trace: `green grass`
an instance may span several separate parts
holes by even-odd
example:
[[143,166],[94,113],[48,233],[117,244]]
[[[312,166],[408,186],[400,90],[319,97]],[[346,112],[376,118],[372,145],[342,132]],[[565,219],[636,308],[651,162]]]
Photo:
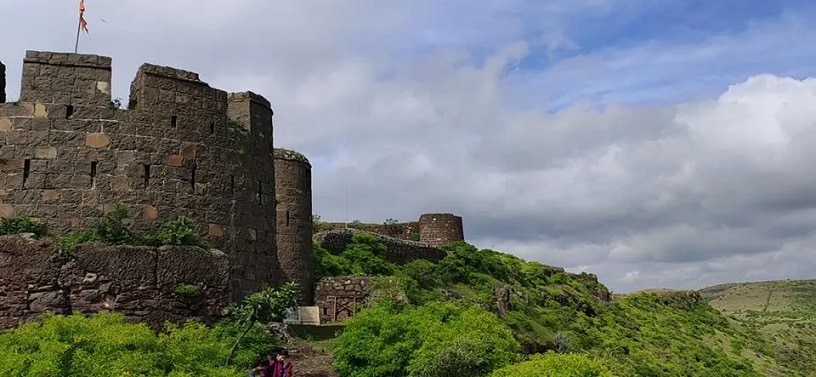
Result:
[[[816,328],[813,324],[816,319],[816,280],[784,280],[747,283],[726,284],[705,288],[699,291],[704,298],[713,307],[721,312],[755,338],[760,338],[768,342],[767,351],[778,367],[801,373],[806,376],[813,375],[811,371],[816,369]],[[784,375],[781,371],[777,373],[769,366],[767,375]],[[741,356],[748,358],[755,357],[749,353]]]

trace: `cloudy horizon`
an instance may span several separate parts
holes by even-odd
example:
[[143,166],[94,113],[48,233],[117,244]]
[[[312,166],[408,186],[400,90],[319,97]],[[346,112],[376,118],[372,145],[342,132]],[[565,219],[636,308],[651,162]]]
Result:
[[[813,278],[816,265],[816,177],[809,170],[816,158],[816,4],[787,0],[736,1],[559,0],[544,2],[513,0],[474,2],[461,0],[396,2],[368,0],[309,0],[285,5],[255,0],[178,0],[162,2],[86,0],[90,35],[81,37],[79,52],[113,57],[113,97],[127,101],[130,82],[141,64],[146,62],[195,71],[209,85],[231,92],[250,90],[269,98],[275,112],[275,146],[303,152],[313,164],[313,208],[324,220],[344,221],[347,189],[350,220],[379,223],[390,217],[409,222],[428,212],[451,212],[463,217],[468,242],[568,269],[598,274],[600,281],[618,293],[650,288],[694,289],[726,282]],[[8,101],[18,98],[20,71],[25,50],[73,51],[78,1],[1,0],[0,59],[6,66]]]

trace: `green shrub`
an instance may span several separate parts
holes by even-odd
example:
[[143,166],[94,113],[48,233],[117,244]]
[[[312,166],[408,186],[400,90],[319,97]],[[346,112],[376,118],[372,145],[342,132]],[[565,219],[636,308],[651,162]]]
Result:
[[335,367],[341,376],[384,377],[441,375],[450,376],[483,376],[491,370],[515,360],[519,346],[509,329],[494,315],[478,308],[463,308],[450,302],[435,302],[412,309],[399,310],[387,303],[364,310],[347,322],[345,329],[336,341]]
[[197,233],[195,227],[195,223],[193,219],[187,216],[180,216],[178,219],[165,222],[159,232],[153,234],[149,234],[143,237],[143,244],[152,245],[198,246],[204,248],[210,247]]
[[517,364],[504,367],[493,372],[492,377],[613,377],[614,375],[604,366],[603,362],[589,356],[581,354],[557,354],[550,353],[541,355],[534,355],[530,360]]
[[176,286],[175,294],[182,298],[192,298],[197,297],[201,294],[201,290],[197,285],[189,284],[180,284]]
[[[157,335],[145,325],[126,322],[121,314],[100,313],[89,317],[80,315],[64,316],[44,315],[39,322],[26,323],[17,328],[0,333],[0,375],[11,377],[35,376],[98,377],[129,376],[195,376],[232,377],[245,376],[245,371],[260,355],[256,349],[246,348],[237,352],[235,360],[242,362],[232,367],[224,367],[222,363],[229,350],[232,341],[226,328],[211,329],[197,322],[188,322],[181,326],[168,325],[165,331]],[[253,332],[253,338],[265,336],[260,328]]]
[[46,235],[48,231],[47,226],[43,223],[37,222],[32,220],[28,217],[22,216],[17,216],[13,217],[0,219],[0,235],[6,235],[26,233],[33,233],[37,237],[41,237]]
[[185,216],[164,223],[158,232],[141,234],[131,229],[126,222],[130,216],[127,208],[121,205],[117,205],[114,210],[107,214],[103,218],[92,223],[87,229],[77,230],[61,236],[56,240],[57,258],[61,260],[67,260],[73,257],[73,253],[78,245],[91,242],[97,242],[107,245],[156,246],[166,245],[181,246],[195,246],[206,248],[210,246],[197,233],[195,229],[195,223],[192,218]]

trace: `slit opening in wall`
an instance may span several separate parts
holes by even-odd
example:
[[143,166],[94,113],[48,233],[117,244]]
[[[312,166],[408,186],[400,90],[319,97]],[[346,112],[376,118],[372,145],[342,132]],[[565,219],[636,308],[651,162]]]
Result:
[[195,193],[196,177],[197,164],[193,164],[191,174],[191,188],[193,192],[194,193]]
[[97,161],[92,161],[91,164],[90,172],[91,182],[91,187],[94,188],[96,187],[96,180],[95,180],[97,172]]
[[234,193],[235,187],[235,177],[234,175],[230,175],[230,188]]
[[144,186],[145,188],[149,187],[150,174],[150,170],[151,166],[149,164],[145,164],[144,167]]
[[71,105],[67,105],[66,108],[66,113],[65,118],[68,119],[73,115],[74,111],[74,107]]
[[171,117],[171,127],[177,127],[177,126],[178,117],[175,115],[172,116]]
[[286,214],[286,226],[288,227],[290,224],[290,213],[287,209]]
[[262,183],[260,180],[258,183],[258,188],[257,199],[260,204],[263,205],[262,187]]
[[210,127],[209,131],[211,135],[215,133],[215,124],[214,122],[210,122]]
[[31,159],[25,159],[24,162],[23,181],[23,188],[25,188],[25,185],[30,174],[31,163]]

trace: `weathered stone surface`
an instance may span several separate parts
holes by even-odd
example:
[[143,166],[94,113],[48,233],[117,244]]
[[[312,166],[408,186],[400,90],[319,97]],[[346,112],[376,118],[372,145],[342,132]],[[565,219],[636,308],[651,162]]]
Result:
[[[161,328],[165,321],[180,322],[188,318],[211,322],[220,317],[221,311],[229,302],[230,267],[228,257],[220,252],[191,247],[171,247],[153,248],[143,247],[84,245],[78,248],[74,260],[64,264],[54,260],[53,240],[32,240],[17,236],[0,236],[0,329],[14,327],[22,321],[30,320],[45,312],[65,314],[110,311],[122,312],[129,320],[144,322],[156,329]],[[199,286],[200,296],[190,298],[178,297],[175,290],[180,283]]]
[[[275,178],[272,154],[272,112],[270,103],[260,95],[248,92],[230,94],[210,86],[193,72],[150,64],[141,65],[130,86],[128,110],[118,108],[111,100],[112,58],[94,55],[28,51],[24,60],[20,103],[0,105],[0,189],[9,192],[2,200],[5,213],[42,218],[55,233],[70,230],[79,224],[93,222],[119,202],[130,210],[135,230],[153,230],[163,222],[185,215],[192,217],[198,225],[197,232],[234,259],[237,266],[231,280],[234,298],[280,282],[279,264],[276,259]],[[265,255],[265,264],[254,263],[253,255]],[[255,233],[250,241],[249,228]]]
[[[374,234],[378,239],[382,243],[386,246],[386,259],[392,263],[403,264],[419,259],[424,259],[434,262],[438,262],[446,256],[447,252],[436,247],[424,243],[397,239],[380,235]],[[353,235],[362,231],[354,229],[346,229],[316,233],[314,236],[314,240],[330,253],[337,255],[343,252],[348,244],[351,243]]]
[[419,225],[420,241],[437,247],[449,242],[462,241],[464,240],[462,217],[447,213],[436,213],[434,214],[424,214],[420,216]]
[[375,278],[373,277],[330,277],[323,278],[316,282],[314,295],[315,305],[319,307],[321,323],[332,322],[341,322],[353,316],[357,310],[361,309],[366,300],[372,292],[372,284]]

